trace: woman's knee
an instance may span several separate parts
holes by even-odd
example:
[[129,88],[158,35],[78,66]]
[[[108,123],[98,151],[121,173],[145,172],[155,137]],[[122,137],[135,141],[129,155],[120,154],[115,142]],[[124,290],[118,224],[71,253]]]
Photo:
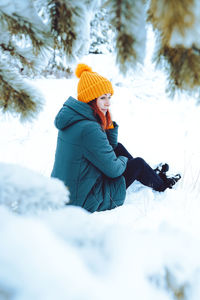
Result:
[[118,149],[116,148],[121,149],[125,147],[120,143],[118,141],[117,146],[115,149]]
[[135,164],[141,167],[143,167],[146,163],[144,159],[140,157],[136,157],[135,159],[134,157]]

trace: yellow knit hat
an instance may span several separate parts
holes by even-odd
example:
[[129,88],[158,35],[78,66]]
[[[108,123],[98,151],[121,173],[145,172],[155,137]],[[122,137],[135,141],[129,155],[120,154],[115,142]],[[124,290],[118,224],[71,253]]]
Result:
[[88,65],[84,64],[78,64],[76,68],[75,73],[78,78],[80,78],[77,89],[78,96],[78,100],[87,103],[93,100],[94,99],[99,97],[104,94],[109,94],[113,95],[114,92],[113,89],[111,82],[107,79],[101,76],[97,73],[96,72],[92,72],[92,70]]

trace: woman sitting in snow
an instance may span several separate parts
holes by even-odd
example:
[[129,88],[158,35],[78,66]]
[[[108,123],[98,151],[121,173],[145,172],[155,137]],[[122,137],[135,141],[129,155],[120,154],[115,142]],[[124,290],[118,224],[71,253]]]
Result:
[[127,188],[136,180],[156,191],[160,192],[172,187],[180,178],[180,174],[170,178],[165,175],[168,170],[168,166],[164,165],[159,169],[153,170],[141,157],[133,158],[121,143],[117,143],[118,129],[118,125],[112,121],[109,109],[110,103],[110,99],[113,94],[113,88],[111,82],[97,73],[93,72],[91,68],[84,64],[78,64],[76,71],[77,78],[80,78],[78,85],[78,100],[71,97],[66,101],[56,117],[55,124],[59,130],[53,171],[51,176],[61,179],[69,189],[70,193],[70,204],[82,207],[91,212],[112,209],[121,205],[124,203]]

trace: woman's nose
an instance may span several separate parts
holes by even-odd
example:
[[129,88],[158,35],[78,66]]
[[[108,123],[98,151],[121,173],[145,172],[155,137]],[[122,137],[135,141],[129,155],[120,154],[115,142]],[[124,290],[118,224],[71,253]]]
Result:
[[106,97],[105,105],[108,106],[110,106],[110,98]]

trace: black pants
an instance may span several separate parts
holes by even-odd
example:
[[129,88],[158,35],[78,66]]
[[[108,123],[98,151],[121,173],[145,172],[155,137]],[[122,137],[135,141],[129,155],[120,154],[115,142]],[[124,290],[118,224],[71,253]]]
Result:
[[128,158],[127,166],[125,172],[124,171],[123,175],[125,178],[126,184],[126,188],[127,188],[136,180],[137,180],[146,186],[151,187],[155,190],[158,191],[163,191],[165,188],[164,182],[149,165],[141,158],[140,157],[134,158],[131,155],[122,144],[118,143],[118,146],[114,149],[116,156],[120,156],[120,155],[124,156]]

